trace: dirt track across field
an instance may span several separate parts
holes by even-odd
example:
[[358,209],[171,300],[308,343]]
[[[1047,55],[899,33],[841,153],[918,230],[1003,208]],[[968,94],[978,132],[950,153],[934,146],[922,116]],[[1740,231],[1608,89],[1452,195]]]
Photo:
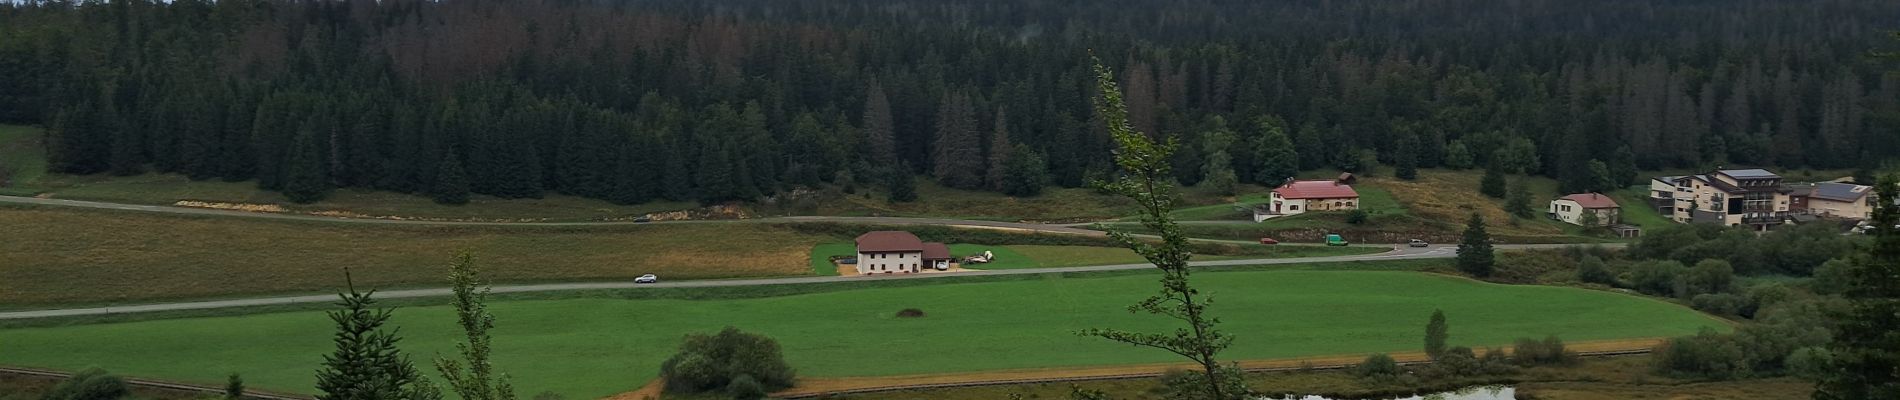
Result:
[[[949,386],[974,386],[988,384],[1003,384],[1133,378],[1154,376],[1172,369],[1195,368],[1191,363],[1166,363],[1057,369],[1034,369],[875,377],[802,378],[796,387],[772,394],[777,398],[799,398],[846,392],[876,391]],[[1254,371],[1271,370],[1289,370],[1303,368],[1340,368],[1356,364],[1370,354],[1341,355],[1264,360],[1246,360],[1238,362],[1241,368]],[[1663,342],[1662,337],[1568,343],[1566,349],[1584,354],[1647,351]],[[1422,363],[1428,360],[1422,352],[1388,353],[1399,363]],[[1512,349],[1505,347],[1507,354]]]
[[665,384],[663,379],[655,378],[637,390],[618,394],[604,400],[657,400],[661,398]]

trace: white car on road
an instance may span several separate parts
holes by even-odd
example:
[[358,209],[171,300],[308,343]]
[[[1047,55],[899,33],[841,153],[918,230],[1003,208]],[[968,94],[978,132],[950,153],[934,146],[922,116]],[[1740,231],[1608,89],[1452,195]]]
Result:
[[636,283],[642,284],[649,283],[657,283],[658,279],[656,275],[652,274],[646,274],[638,277],[633,281]]

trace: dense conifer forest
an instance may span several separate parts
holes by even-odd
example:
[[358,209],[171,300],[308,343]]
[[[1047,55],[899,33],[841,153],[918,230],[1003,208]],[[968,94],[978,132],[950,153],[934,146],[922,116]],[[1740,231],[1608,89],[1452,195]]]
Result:
[[1900,153],[1900,80],[1866,55],[1900,43],[1887,39],[1900,17],[1900,2],[1885,0],[1508,1],[1240,0],[655,0],[27,1],[0,5],[0,122],[45,125],[51,169],[71,174],[181,173],[196,179],[251,181],[300,201],[316,201],[335,188],[368,188],[428,195],[452,204],[475,194],[528,199],[554,192],[633,203],[664,199],[710,202],[756,199],[803,185],[881,186],[922,174],[947,187],[1033,194],[1042,182],[1074,188],[1109,172],[1109,137],[1090,106],[1089,53],[1113,64],[1135,129],[1181,140],[1172,169],[1180,183],[1276,182],[1302,169],[1362,169],[1373,163],[1410,168],[1478,168],[1552,176],[1574,191],[1631,184],[1637,170],[1742,165],[1865,169]]

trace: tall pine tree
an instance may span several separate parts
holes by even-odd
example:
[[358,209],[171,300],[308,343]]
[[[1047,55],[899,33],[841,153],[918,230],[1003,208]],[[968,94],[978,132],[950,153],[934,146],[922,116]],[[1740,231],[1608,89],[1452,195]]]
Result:
[[982,156],[980,141],[969,97],[961,93],[945,94],[938,112],[935,138],[932,148],[933,173],[940,184],[950,188],[973,189],[982,187],[983,171],[986,161]]
[[453,205],[467,204],[469,198],[470,190],[470,183],[461,159],[453,151],[446,153],[435,169],[437,174],[434,178],[429,193],[437,204]]
[[310,129],[310,124],[306,124],[298,133],[289,152],[289,159],[284,162],[283,185],[283,193],[290,200],[297,203],[311,203],[321,200],[327,196],[332,188],[325,168],[321,148],[317,142],[316,134]]
[[1472,276],[1481,278],[1488,277],[1493,273],[1495,266],[1495,257],[1488,233],[1485,226],[1485,221],[1480,214],[1472,213],[1457,250],[1457,267],[1462,271]]

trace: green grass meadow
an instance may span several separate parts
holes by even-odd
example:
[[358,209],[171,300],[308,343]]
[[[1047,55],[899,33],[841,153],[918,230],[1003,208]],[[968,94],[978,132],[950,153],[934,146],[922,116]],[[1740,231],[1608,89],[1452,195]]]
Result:
[[[656,375],[658,366],[686,333],[714,331],[728,325],[776,337],[793,366],[804,376],[866,376],[1178,361],[1168,354],[1073,335],[1079,328],[1108,327],[1152,331],[1172,328],[1164,319],[1122,311],[1154,289],[1152,273],[1094,278],[1059,278],[850,290],[765,298],[714,300],[640,300],[586,299],[496,302],[490,306],[499,319],[495,340],[497,367],[513,376],[521,393],[557,392],[571,398],[595,398],[635,388]],[[1237,340],[1225,358],[1256,359],[1417,349],[1422,325],[1434,308],[1448,314],[1453,345],[1501,346],[1516,338],[1558,335],[1569,341],[1685,335],[1704,327],[1726,328],[1721,321],[1665,302],[1607,292],[1555,287],[1495,285],[1452,277],[1412,272],[1270,270],[1197,274],[1199,288],[1218,299],[1214,310]],[[331,349],[331,325],[320,311],[0,330],[0,364],[65,369],[99,366],[126,375],[218,385],[229,373],[241,373],[253,388],[310,393],[321,356]],[[447,306],[399,308],[393,323],[404,334],[403,348],[420,360],[452,352],[458,334]],[[928,313],[924,318],[897,319],[895,311],[915,307]]]

